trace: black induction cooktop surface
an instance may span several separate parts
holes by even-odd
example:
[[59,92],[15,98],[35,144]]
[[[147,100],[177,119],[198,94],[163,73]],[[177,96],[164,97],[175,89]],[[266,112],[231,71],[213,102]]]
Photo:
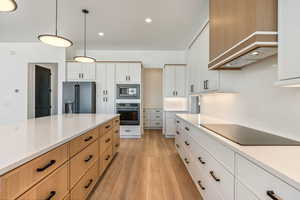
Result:
[[274,135],[264,132],[246,127],[238,125],[232,124],[201,124],[203,127],[238,144],[244,146],[300,146],[300,142]]

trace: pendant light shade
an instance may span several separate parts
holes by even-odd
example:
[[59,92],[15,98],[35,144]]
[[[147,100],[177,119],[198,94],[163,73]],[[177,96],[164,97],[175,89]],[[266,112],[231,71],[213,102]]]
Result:
[[84,15],[84,55],[82,56],[75,56],[74,59],[75,61],[85,63],[91,63],[96,62],[96,59],[95,59],[91,57],[86,56],[86,39],[87,41],[86,32],[86,16],[89,12],[88,10],[84,9],[82,11]]
[[58,19],[58,4],[57,0],[56,1],[56,13],[55,30],[55,34],[43,34],[38,36],[38,39],[42,42],[46,44],[58,47],[69,47],[73,45],[72,41],[64,37],[58,35],[58,27],[57,23]]
[[16,4],[15,0],[0,0],[0,12],[12,12],[16,10],[17,8],[17,2]]

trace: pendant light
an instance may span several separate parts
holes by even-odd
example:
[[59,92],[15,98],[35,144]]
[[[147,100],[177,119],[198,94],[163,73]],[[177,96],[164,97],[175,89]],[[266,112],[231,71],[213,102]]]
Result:
[[15,0],[0,0],[0,12],[12,12],[16,10],[17,8],[17,2],[16,4]]
[[75,61],[80,62],[87,63],[91,63],[96,61],[97,60],[91,57],[86,56],[86,39],[87,41],[86,32],[86,16],[89,12],[88,10],[84,9],[82,11],[84,15],[84,55],[82,56],[75,56],[74,59]]
[[58,18],[58,0],[56,0],[56,13],[55,30],[55,34],[47,34],[39,35],[38,38],[40,41],[46,44],[58,47],[69,47],[73,45],[72,41],[64,37],[58,35],[58,22],[57,24]]

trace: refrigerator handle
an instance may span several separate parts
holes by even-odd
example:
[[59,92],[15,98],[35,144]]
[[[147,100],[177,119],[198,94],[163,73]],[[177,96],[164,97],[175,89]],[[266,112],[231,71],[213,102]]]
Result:
[[75,90],[75,113],[79,113],[80,107],[80,85],[77,84],[74,86]]

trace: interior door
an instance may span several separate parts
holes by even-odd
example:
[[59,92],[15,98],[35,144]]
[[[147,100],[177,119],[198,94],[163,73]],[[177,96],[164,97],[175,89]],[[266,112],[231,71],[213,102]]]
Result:
[[175,76],[176,70],[174,66],[166,66],[164,70],[165,71],[164,75],[165,75],[164,81],[165,80],[164,84],[165,94],[166,97],[171,97],[175,96]]
[[35,67],[35,116],[36,118],[40,117],[49,116],[51,113],[51,70],[37,65]]
[[185,97],[186,95],[186,67],[184,66],[177,66],[175,67],[176,69],[175,81],[176,85],[176,96],[181,97]]
[[129,81],[128,78],[128,63],[117,63],[116,66],[116,79],[117,83],[127,83]]
[[128,69],[129,81],[131,83],[140,83],[141,79],[141,64],[139,63],[131,63],[128,65]]

